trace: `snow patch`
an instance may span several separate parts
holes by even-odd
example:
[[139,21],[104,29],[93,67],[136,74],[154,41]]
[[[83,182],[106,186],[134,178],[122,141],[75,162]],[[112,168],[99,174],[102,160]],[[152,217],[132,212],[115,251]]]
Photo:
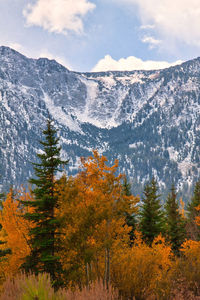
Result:
[[95,101],[97,96],[98,90],[98,83],[93,80],[88,80],[81,76],[80,75],[80,80],[86,85],[87,91],[87,96],[85,110],[82,112],[77,112],[76,114],[79,121],[85,123],[89,123],[93,125],[98,127],[102,127],[101,124],[101,122],[96,119],[90,117],[89,115],[91,106]]
[[[120,95],[124,96],[124,90],[122,93],[118,93],[118,99],[116,99],[117,103],[118,103],[117,108],[110,118],[105,118],[106,113],[104,113],[104,117],[98,118],[98,111],[95,111],[96,114],[94,114],[94,107],[99,107],[100,112],[100,114],[102,109],[107,109],[109,115],[109,108],[101,108],[101,103],[103,103],[107,100],[104,98],[98,98],[99,90],[99,85],[97,81],[95,81],[97,78],[90,80],[92,79],[87,79],[83,77],[80,77],[80,80],[86,85],[87,91],[87,96],[85,110],[82,112],[76,112],[76,115],[79,121],[85,123],[89,123],[97,127],[102,128],[109,128],[116,127],[120,124],[115,121],[115,117],[119,110],[123,99],[120,98]],[[111,77],[107,76],[108,77],[102,77],[98,78],[101,81],[105,83],[107,88],[111,89],[111,88],[115,82]]]
[[135,142],[137,143],[129,144],[129,148],[134,149],[144,144],[142,143],[144,142]]
[[138,83],[142,84],[144,81],[143,82],[144,76],[144,74],[141,74],[136,73],[132,74],[128,76],[118,76],[115,78],[123,84],[126,85],[135,84],[133,83]]
[[161,72],[156,72],[156,73],[149,75],[149,79],[153,80],[159,77],[160,73]]
[[181,172],[183,176],[183,177],[187,177],[189,173],[192,169],[193,165],[194,166],[196,165],[190,162],[192,161],[186,157],[182,162],[178,163],[178,168]]
[[174,149],[174,147],[168,147],[167,149],[169,153],[170,160],[175,161],[177,161],[178,160],[179,152]]
[[45,93],[44,94],[44,100],[48,110],[49,110],[49,112],[53,117],[56,120],[63,125],[68,127],[70,130],[84,134],[79,125],[77,121],[73,119],[70,115],[68,115],[63,111],[61,107],[55,105],[52,99]]
[[103,82],[104,86],[108,89],[110,89],[114,86],[116,85],[116,81],[113,77],[113,74],[112,76],[98,77],[96,79],[102,82]]

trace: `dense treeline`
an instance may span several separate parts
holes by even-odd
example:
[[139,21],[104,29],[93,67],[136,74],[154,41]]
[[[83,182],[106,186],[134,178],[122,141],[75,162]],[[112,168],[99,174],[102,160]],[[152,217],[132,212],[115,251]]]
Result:
[[[53,289],[65,288],[75,293],[94,286],[95,282],[102,282],[104,289],[108,292],[111,286],[119,292],[107,294],[106,299],[134,299],[146,299],[151,296],[151,299],[175,299],[175,295],[183,293],[189,297],[194,297],[200,293],[200,182],[196,183],[194,194],[189,205],[185,209],[182,200],[177,198],[176,188],[173,184],[164,205],[161,205],[161,197],[155,177],[146,184],[144,190],[142,199],[132,195],[130,184],[124,175],[117,173],[118,165],[116,160],[113,166],[109,166],[106,157],[102,156],[95,150],[93,156],[81,159],[80,171],[73,177],[67,177],[65,171],[59,178],[55,177],[58,171],[62,171],[67,162],[60,159],[60,152],[59,141],[51,120],[47,120],[47,127],[44,131],[44,140],[40,142],[44,150],[38,154],[39,163],[34,164],[35,172],[35,177],[29,181],[32,185],[29,192],[22,188],[18,191],[11,189],[6,196],[1,195],[0,234],[0,277],[3,299],[10,299],[5,297],[6,287],[10,278],[17,278],[22,271],[41,280],[41,275],[47,276],[43,283],[45,289],[45,280],[50,280]],[[60,299],[70,299],[68,291],[68,298],[63,295]]]

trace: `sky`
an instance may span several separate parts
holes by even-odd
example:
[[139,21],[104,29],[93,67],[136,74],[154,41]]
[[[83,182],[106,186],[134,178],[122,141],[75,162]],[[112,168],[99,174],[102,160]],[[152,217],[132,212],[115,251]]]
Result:
[[119,70],[155,69],[164,68],[200,56],[200,0],[194,0],[0,0],[0,45],[8,46],[31,58],[46,57],[50,59],[55,59],[70,70],[84,72],[96,71]]

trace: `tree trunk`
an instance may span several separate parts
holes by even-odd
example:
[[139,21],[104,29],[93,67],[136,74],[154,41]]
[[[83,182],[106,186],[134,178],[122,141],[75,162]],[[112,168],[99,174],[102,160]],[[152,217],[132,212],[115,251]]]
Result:
[[89,288],[89,272],[88,263],[85,263],[85,267],[86,279],[86,286],[88,290]]
[[104,281],[104,286],[105,284],[107,289],[109,288],[110,278],[110,250],[111,249],[107,248],[105,250],[105,266]]

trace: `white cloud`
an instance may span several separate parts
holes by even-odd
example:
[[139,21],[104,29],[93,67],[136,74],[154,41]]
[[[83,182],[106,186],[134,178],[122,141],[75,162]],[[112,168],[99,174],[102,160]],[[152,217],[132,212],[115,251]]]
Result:
[[120,2],[124,5],[127,4],[134,7],[134,11],[137,6],[138,10],[138,14],[141,20],[142,25],[143,29],[150,24],[154,33],[157,34],[157,38],[165,40],[165,47],[169,40],[174,42],[180,41],[190,45],[200,46],[200,4],[199,0],[134,0],[115,0],[113,1]]
[[144,61],[142,60],[133,56],[128,57],[119,59],[118,61],[113,59],[110,55],[106,55],[104,58],[99,61],[91,71],[96,72],[113,70],[114,71],[119,71],[146,70],[153,70],[166,68],[175,65],[182,63],[180,60],[172,63],[170,63],[163,61],[150,61],[152,60]]
[[155,25],[149,24],[145,25],[141,25],[140,28],[141,29],[154,29],[155,27]]
[[148,43],[150,47],[150,49],[152,49],[161,44],[162,42],[163,41],[154,38],[154,37],[149,36],[145,36],[141,39],[143,43]]
[[70,30],[78,34],[83,33],[83,18],[87,13],[91,11],[95,8],[95,4],[92,3],[87,0],[37,0],[36,4],[28,4],[26,8],[24,9],[23,13],[25,17],[28,26],[35,25],[42,27],[50,32],[60,33],[67,34]]

